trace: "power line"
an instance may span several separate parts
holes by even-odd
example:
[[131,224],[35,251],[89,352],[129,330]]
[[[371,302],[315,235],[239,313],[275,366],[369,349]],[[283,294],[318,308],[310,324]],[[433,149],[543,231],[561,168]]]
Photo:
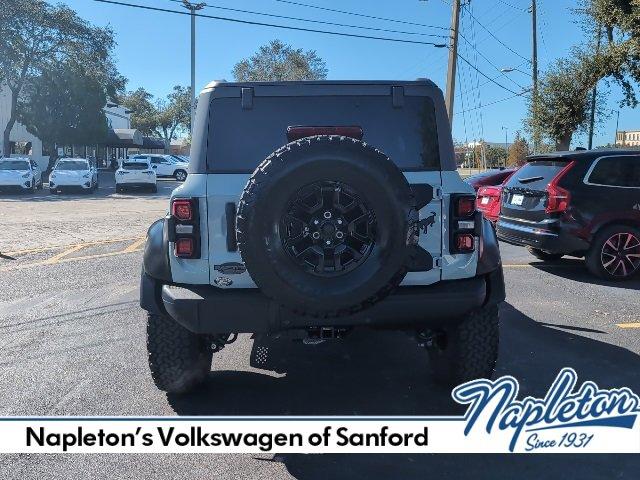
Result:
[[[524,92],[519,93],[512,90],[499,83],[493,79],[473,65],[464,57],[458,53],[458,57],[473,69],[477,71],[481,75],[491,82],[495,84],[505,90],[516,95],[519,95]],[[107,1],[105,0],[95,0],[98,1]]]
[[[487,80],[474,87],[469,89],[469,90],[462,92],[458,93],[457,97],[458,96],[459,96],[463,93],[465,93],[473,91],[478,89],[483,86],[488,85],[486,84],[491,83],[491,80]],[[528,62],[522,62],[513,69],[516,70]],[[496,80],[502,76],[502,71],[500,74],[495,76],[496,77],[492,77],[492,80]],[[526,87],[525,90],[529,91],[529,87]]]
[[[222,17],[198,13],[194,16],[198,17],[250,25],[260,26],[290,30],[346,37],[386,41],[401,43],[425,45],[430,45],[439,48],[446,48],[446,44],[415,40],[372,36],[342,32],[338,32],[274,24],[239,19],[227,17]],[[113,0],[93,0],[102,3],[124,6],[146,10],[183,15],[191,15],[191,12],[181,11],[135,4]]]
[[[441,38],[449,38],[445,35],[439,34],[432,34],[421,32],[411,32],[364,26],[349,24],[345,24],[320,20],[280,15],[234,8],[218,6],[209,4],[205,4],[206,8],[216,9],[235,12],[283,19],[297,21],[329,25],[333,26],[344,27],[374,31],[399,34],[412,35]],[[176,3],[183,4],[182,0],[167,0]]]
[[490,36],[507,49],[513,53],[521,58],[530,62],[530,59],[527,58],[521,55],[499,39],[490,29],[485,26],[470,12],[469,13],[470,17],[481,27],[488,32]]
[[[525,92],[518,94],[508,97],[504,98],[485,104],[481,106],[468,109],[465,111],[467,112],[478,109],[483,108],[499,103],[516,98],[517,97],[521,97]],[[457,114],[461,114],[466,112],[464,111],[460,112],[455,113]]]
[[469,41],[464,35],[460,34],[463,39],[476,53],[476,55],[480,55],[487,63],[500,73],[496,78],[502,76],[504,77],[513,83],[518,87],[522,89],[525,88],[514,80],[509,76],[507,75],[487,57],[480,51],[478,50],[476,46]]
[[516,6],[507,2],[503,0],[498,0],[498,2],[521,12],[524,13],[527,11],[526,9]]
[[343,14],[378,20],[386,21],[390,22],[436,29],[447,30],[450,28],[434,25],[430,25],[408,21],[375,16],[355,12],[339,10],[326,7],[287,0],[273,0],[282,3],[311,8]]

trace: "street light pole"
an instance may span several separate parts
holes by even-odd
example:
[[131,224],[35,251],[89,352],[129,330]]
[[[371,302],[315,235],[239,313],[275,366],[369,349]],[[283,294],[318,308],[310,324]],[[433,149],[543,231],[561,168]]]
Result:
[[190,134],[192,134],[195,117],[196,98],[195,95],[195,74],[196,52],[196,11],[203,9],[206,5],[206,3],[193,3],[189,0],[183,0],[183,6],[190,11],[191,23],[191,111]]
[[619,125],[619,120],[620,110],[617,110],[617,114],[616,125],[614,141],[614,148],[617,144],[617,136]]

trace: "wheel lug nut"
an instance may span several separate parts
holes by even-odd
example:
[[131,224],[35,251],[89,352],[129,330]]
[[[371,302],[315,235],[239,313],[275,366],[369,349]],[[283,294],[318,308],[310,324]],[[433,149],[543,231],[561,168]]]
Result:
[[328,239],[326,242],[327,245],[330,245],[331,243]]
[[341,225],[342,224],[342,220],[340,218],[339,220],[338,218],[337,223]]
[[332,216],[331,212],[329,211],[325,211],[323,215],[325,219],[330,219]]
[[317,219],[312,222],[316,225],[320,224],[319,223],[319,222]]

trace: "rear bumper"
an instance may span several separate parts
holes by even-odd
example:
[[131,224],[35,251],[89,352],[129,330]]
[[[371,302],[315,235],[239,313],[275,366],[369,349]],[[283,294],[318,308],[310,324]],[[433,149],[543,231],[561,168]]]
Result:
[[150,181],[146,182],[142,181],[122,182],[118,182],[117,181],[116,186],[122,188],[147,188],[151,187],[156,186],[156,181],[154,180],[155,181]]
[[394,294],[365,311],[349,316],[325,319],[296,315],[269,299],[256,289],[223,290],[212,286],[175,286],[165,285],[157,290],[164,311],[186,328],[196,333],[205,334],[237,332],[242,333],[274,332],[289,329],[323,326],[331,327],[352,326],[406,327],[410,326],[435,327],[456,322],[469,312],[488,304],[504,301],[504,285],[502,270],[498,269],[490,274],[462,280],[446,281],[430,286],[398,288]]
[[552,253],[572,254],[573,253],[586,251],[589,247],[589,243],[585,240],[578,237],[570,233],[570,227],[559,220],[554,222],[534,223],[519,221],[517,219],[507,218],[501,216],[496,225],[496,229],[499,240],[512,244],[522,246],[528,246]]

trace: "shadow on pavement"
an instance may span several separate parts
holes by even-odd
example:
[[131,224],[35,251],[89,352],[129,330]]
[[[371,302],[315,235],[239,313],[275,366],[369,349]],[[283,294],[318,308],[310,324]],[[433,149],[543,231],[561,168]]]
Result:
[[[314,346],[284,344],[275,346],[277,358],[267,367],[286,375],[279,378],[251,372],[214,371],[203,388],[189,396],[178,397],[168,396],[168,401],[179,415],[426,415],[461,414],[462,410],[450,398],[448,390],[429,381],[426,356],[409,336],[399,333],[363,331],[339,343]],[[640,456],[625,455],[559,455],[555,456],[459,455],[301,455],[275,455],[274,461],[283,462],[290,473],[298,479],[354,478],[523,479],[546,478],[592,479],[609,478],[637,478]],[[628,387],[640,392],[640,357],[632,351],[607,343],[607,333],[589,332],[595,339],[582,336],[571,331],[559,330],[537,322],[505,303],[501,309],[501,348],[496,376],[511,374],[520,381],[520,397],[530,395],[542,397],[560,369],[565,366],[573,367],[578,372],[579,382],[592,379],[601,387]]]
[[583,260],[577,259],[563,259],[556,263],[552,263],[530,262],[531,266],[546,273],[567,279],[579,282],[603,286],[607,286],[635,290],[640,290],[640,275],[636,275],[633,279],[625,281],[614,282],[605,280],[592,275],[587,269]]

